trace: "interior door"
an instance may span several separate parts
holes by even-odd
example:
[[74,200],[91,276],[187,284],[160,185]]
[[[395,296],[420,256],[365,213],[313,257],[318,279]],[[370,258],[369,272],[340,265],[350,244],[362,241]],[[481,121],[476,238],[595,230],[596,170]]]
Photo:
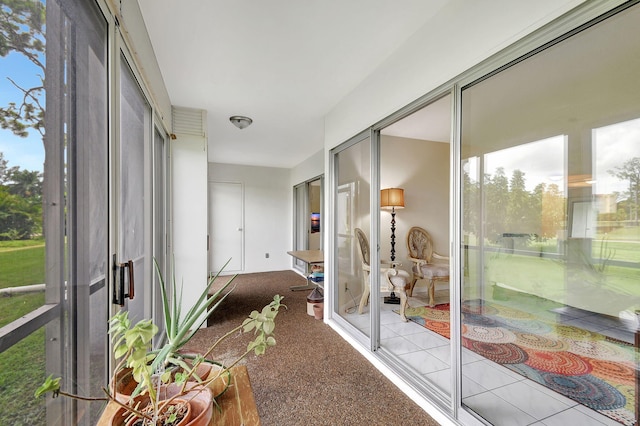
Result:
[[209,182],[209,261],[210,272],[217,273],[224,267],[224,272],[234,273],[243,271],[243,255],[244,251],[243,244],[244,240],[243,217],[243,184],[235,182]]

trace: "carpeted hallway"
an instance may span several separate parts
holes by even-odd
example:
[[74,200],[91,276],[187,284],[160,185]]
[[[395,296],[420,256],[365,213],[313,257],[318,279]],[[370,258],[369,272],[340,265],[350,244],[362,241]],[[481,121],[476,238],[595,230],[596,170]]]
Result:
[[[252,354],[241,362],[247,365],[262,425],[367,425],[390,424],[438,425],[431,417],[399,390],[352,347],[327,325],[307,314],[306,297],[310,291],[290,291],[288,286],[304,284],[304,278],[292,271],[271,272],[239,275],[232,284],[237,287],[214,313],[206,329],[199,330],[186,349],[193,351],[202,351],[213,343],[215,339],[241,323],[252,310],[259,310],[270,302],[276,293],[284,296],[283,302],[289,309],[281,309],[276,320],[275,337],[278,345],[269,349],[265,355],[258,357]],[[250,336],[234,335],[216,350],[212,358],[228,364],[244,351]],[[220,284],[229,277],[220,277]]]

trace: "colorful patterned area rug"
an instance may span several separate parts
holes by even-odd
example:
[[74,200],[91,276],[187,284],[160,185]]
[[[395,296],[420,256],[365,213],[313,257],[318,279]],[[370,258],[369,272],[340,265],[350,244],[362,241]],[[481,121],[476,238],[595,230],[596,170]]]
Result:
[[[494,303],[472,300],[463,303],[462,338],[463,346],[484,357],[514,371],[610,418],[629,426],[636,424],[635,413],[635,379],[638,372],[638,356],[632,344],[612,339],[603,335],[572,326],[543,321],[531,314]],[[406,312],[407,318],[445,337],[450,338],[449,304],[442,304],[432,308],[427,307],[409,308]]]

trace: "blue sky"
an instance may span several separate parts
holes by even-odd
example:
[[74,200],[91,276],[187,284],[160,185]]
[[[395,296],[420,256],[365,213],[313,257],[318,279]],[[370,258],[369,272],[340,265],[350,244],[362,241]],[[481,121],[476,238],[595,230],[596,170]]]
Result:
[[[8,130],[0,129],[0,150],[4,155],[4,159],[8,161],[8,167],[19,166],[22,170],[43,171],[44,155],[43,143],[40,134],[33,129],[29,129],[29,136],[25,138],[18,137]],[[20,54],[11,53],[5,57],[0,57],[0,105],[4,107],[10,102],[20,103],[22,98],[22,92],[13,85],[6,77],[11,77],[16,83],[25,88],[33,87],[41,84],[38,74],[41,70]]]

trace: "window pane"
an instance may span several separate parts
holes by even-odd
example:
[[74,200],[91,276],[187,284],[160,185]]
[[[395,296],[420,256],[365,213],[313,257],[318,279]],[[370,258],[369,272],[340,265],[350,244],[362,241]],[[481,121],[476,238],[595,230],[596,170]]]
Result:
[[4,352],[0,353],[0,390],[0,425],[46,425],[45,398],[35,399],[33,395],[35,390],[45,379],[45,364],[44,329],[41,328]]
[[[370,336],[370,306],[364,306],[369,302],[365,292],[368,292],[368,278],[363,270],[363,262],[360,253],[360,246],[355,233],[356,228],[362,229],[369,240],[370,216],[370,140],[367,138],[337,154],[337,163],[336,214],[335,219],[338,274],[337,287],[338,302],[336,307],[338,313],[367,336]],[[362,303],[361,313],[359,307]]]
[[462,91],[462,232],[463,238],[462,339],[463,349],[462,388],[463,404],[494,424],[532,423],[558,415],[582,424],[581,416],[631,425],[636,421],[638,359],[637,334],[640,305],[639,226],[637,215],[640,167],[640,63],[637,24],[640,18],[640,7],[631,8]]
[[147,270],[149,249],[147,245],[150,238],[147,219],[149,212],[144,207],[149,203],[145,199],[145,185],[149,184],[148,151],[151,145],[150,108],[127,61],[125,55],[121,54],[120,74],[121,78],[120,93],[120,136],[119,217],[119,261],[124,262],[133,260],[135,280],[138,284],[135,289],[135,298],[128,300],[127,305],[131,318],[136,321],[152,315],[145,307],[149,285],[145,286]]
[[[35,285],[29,293],[21,293],[20,300],[25,303],[17,303],[16,299],[0,297],[0,322],[5,324],[20,317],[44,302],[45,264],[45,241],[43,231],[43,212],[44,118],[45,95],[43,77],[45,73],[45,40],[44,3],[34,2],[21,9],[15,4],[1,5],[0,10],[0,21],[16,25],[15,32],[23,44],[8,43],[8,53],[0,56],[0,136],[0,295],[15,294]],[[3,23],[2,38],[11,36]]]
[[[445,96],[381,130],[380,145],[380,179],[382,192],[387,188],[403,188],[403,207],[392,210],[388,207],[380,207],[380,251],[381,267],[389,268],[389,259],[398,262],[396,282],[405,283],[408,305],[402,309],[402,291],[395,291],[396,299],[383,297],[380,304],[380,346],[396,356],[405,365],[404,370],[412,372],[419,384],[437,388],[444,398],[448,398],[452,391],[451,352],[449,311],[450,289],[448,260],[433,257],[427,248],[430,243],[432,251],[446,258],[449,254],[449,203],[451,96]],[[387,202],[381,196],[381,204],[396,204],[391,196]],[[431,280],[429,274],[437,270],[438,274]],[[381,289],[386,289],[385,280],[381,279]],[[406,323],[401,317],[401,312],[405,313]],[[389,297],[388,291],[382,294]]]

